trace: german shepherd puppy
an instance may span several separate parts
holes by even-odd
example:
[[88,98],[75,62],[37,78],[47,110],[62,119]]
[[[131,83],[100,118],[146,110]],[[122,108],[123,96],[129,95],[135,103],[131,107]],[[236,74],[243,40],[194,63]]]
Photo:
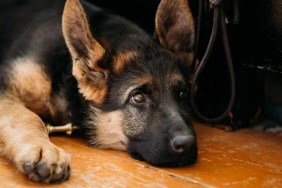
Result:
[[[192,126],[189,104],[189,81],[191,74],[190,66],[194,41],[194,25],[193,18],[186,0],[161,0],[156,14],[155,25],[155,35],[151,36],[128,20],[107,12],[86,2],[77,0],[49,0],[54,3],[45,10],[38,11],[34,9],[29,21],[14,24],[9,20],[4,20],[11,28],[5,35],[9,40],[2,49],[0,69],[0,133],[1,152],[15,164],[16,168],[32,180],[50,183],[62,181],[68,179],[71,169],[70,155],[50,142],[45,125],[46,121],[55,125],[70,122],[81,127],[90,145],[107,149],[125,150],[133,157],[157,166],[183,166],[194,162],[197,157],[197,146],[195,133]],[[21,15],[14,15],[19,19],[24,15],[22,10],[17,12]]]

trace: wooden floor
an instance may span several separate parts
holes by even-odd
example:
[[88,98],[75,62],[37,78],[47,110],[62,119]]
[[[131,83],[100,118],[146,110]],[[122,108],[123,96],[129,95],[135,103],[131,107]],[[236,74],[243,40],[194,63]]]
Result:
[[135,188],[142,187],[159,188],[171,187],[175,188],[188,187],[254,187],[254,188],[261,187],[282,188],[282,136],[276,135],[272,133],[265,133],[248,130],[242,130],[235,132],[229,132],[196,123],[195,127],[198,135],[199,153],[198,161],[194,165],[181,168],[161,168],[153,167],[143,162],[137,161],[131,158],[124,152],[94,149],[87,147],[83,140],[61,136],[54,136],[51,138],[52,142],[68,151],[72,156],[72,174],[69,180],[61,184],[49,185],[30,182],[21,174],[16,171],[4,158],[0,158],[0,187],[84,187],[103,187],[107,188],[114,187],[131,187]]

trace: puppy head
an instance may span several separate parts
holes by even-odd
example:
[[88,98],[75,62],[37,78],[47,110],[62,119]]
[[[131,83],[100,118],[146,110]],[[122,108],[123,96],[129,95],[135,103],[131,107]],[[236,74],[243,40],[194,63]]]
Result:
[[[66,43],[73,60],[73,74],[77,81],[80,92],[86,102],[87,119],[85,123],[88,133],[90,144],[104,148],[126,150],[134,157],[148,162],[155,165],[179,166],[195,162],[197,155],[197,146],[195,133],[191,121],[189,105],[189,84],[190,71],[189,67],[192,57],[191,53],[194,43],[194,25],[192,16],[186,0],[162,0],[157,11],[155,34],[153,39],[136,28],[136,33],[127,34],[127,30],[120,32],[117,36],[103,37],[104,33],[100,32],[97,39],[92,35],[83,9],[77,0],[68,0],[65,7],[63,18],[63,32]],[[123,26],[133,28],[136,26],[125,25]],[[109,37],[111,41],[104,42]],[[95,25],[95,18],[91,23]],[[122,24],[129,24],[127,21]]]
[[117,109],[121,109],[120,120],[122,129],[127,139],[127,151],[135,158],[144,160],[155,165],[179,166],[194,162],[197,155],[196,137],[192,126],[189,105],[189,87],[185,76],[187,72],[183,71],[183,60],[165,51],[158,55],[152,54],[151,60],[147,60],[144,56],[140,55],[139,58],[141,61],[139,65],[130,64],[119,78],[116,78],[115,83],[109,94],[108,104],[115,103]]

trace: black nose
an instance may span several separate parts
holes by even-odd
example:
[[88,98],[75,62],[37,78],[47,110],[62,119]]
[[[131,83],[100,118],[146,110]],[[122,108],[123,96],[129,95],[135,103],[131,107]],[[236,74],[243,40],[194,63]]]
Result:
[[187,152],[195,142],[195,137],[190,135],[178,135],[171,139],[170,146],[171,144],[172,151],[178,154],[181,154]]

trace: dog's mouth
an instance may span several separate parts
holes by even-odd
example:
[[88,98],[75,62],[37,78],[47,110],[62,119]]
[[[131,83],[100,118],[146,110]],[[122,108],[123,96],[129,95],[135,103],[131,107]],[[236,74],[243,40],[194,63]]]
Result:
[[193,164],[196,161],[198,153],[197,145],[195,144],[189,151],[184,154],[176,155],[169,152],[165,153],[166,152],[160,152],[160,153],[156,155],[156,154],[153,155],[149,153],[145,152],[143,154],[139,152],[135,151],[130,151],[129,154],[135,159],[142,161],[144,161],[154,166],[165,167],[181,167]]

